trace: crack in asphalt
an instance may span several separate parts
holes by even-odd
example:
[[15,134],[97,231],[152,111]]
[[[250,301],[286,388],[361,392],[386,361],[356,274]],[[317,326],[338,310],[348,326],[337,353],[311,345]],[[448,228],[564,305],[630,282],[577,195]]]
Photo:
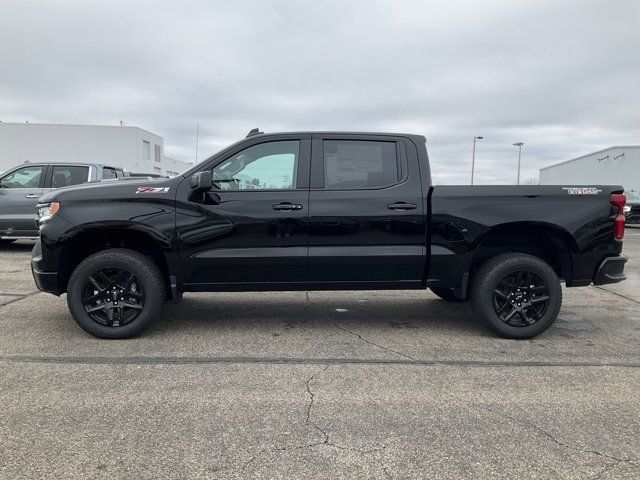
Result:
[[602,478],[603,475],[617,466],[622,462],[618,461],[615,461],[615,462],[608,464],[600,471],[593,476],[592,479],[595,480]]
[[[305,381],[305,386],[310,399],[307,408],[307,412],[305,421],[320,433],[323,438],[322,442],[318,442],[307,445],[307,448],[318,446],[325,446],[356,453],[366,457],[368,455],[382,450],[384,448],[376,448],[368,450],[361,450],[336,444],[331,442],[329,433],[312,420],[312,413],[315,402],[316,395],[311,387],[311,382],[326,371],[331,366],[326,364],[325,368],[315,373]],[[392,479],[392,477],[385,464],[381,461],[374,458],[374,460],[381,468],[387,478]]]
[[[621,458],[595,450],[584,449],[567,443],[560,440],[551,433],[527,419],[515,417],[507,413],[497,411],[483,405],[478,404],[472,401],[461,398],[446,391],[445,394],[460,402],[468,404],[478,409],[489,413],[500,418],[506,418],[521,426],[528,427],[542,434],[548,438],[554,443],[565,448],[582,453],[592,454],[615,461],[609,466],[612,468],[621,463],[626,463],[630,465],[637,466],[638,459],[632,458]],[[603,471],[596,475],[601,475],[605,472]]]
[[14,296],[19,297],[0,304],[0,308],[4,307],[11,304],[42,293],[44,293],[39,290],[35,290],[37,291],[30,292],[26,294],[3,293],[0,293],[0,296]]
[[618,293],[600,286],[596,286],[594,285],[595,288],[600,290],[617,296],[638,304],[640,304],[640,301],[637,300],[623,294]]
[[[376,347],[385,351],[405,358],[413,362],[418,363],[420,361],[412,357],[403,353],[389,348],[374,342],[365,338],[361,335],[356,332],[354,332],[339,324],[336,320],[332,319],[321,313],[321,315],[324,319],[332,324],[337,328],[351,335],[356,337],[362,341],[368,344]],[[306,301],[312,305],[316,305],[309,297],[309,291],[305,292],[306,297]]]
[[[330,439],[330,434],[313,420],[313,410],[316,400],[316,395],[310,384],[318,377],[329,369],[332,365],[325,365],[322,369],[316,372],[305,381],[305,386],[306,392],[309,398],[309,402],[306,407],[305,424],[310,426],[319,433],[322,439],[319,441],[299,445],[268,448],[261,449],[258,453],[254,454],[249,460],[242,465],[241,470],[242,472],[262,454],[266,452],[280,452],[310,448],[321,446],[328,447],[359,454],[367,458],[368,455],[384,450],[385,447],[366,450],[361,450],[333,443]],[[386,465],[379,459],[373,458],[383,472],[386,478],[393,479]]]
[[322,434],[324,439],[322,443],[327,444],[329,441],[329,435],[321,428],[315,423],[311,419],[311,415],[315,399],[315,395],[311,389],[310,384],[315,378],[326,371],[330,366],[326,364],[325,368],[317,372],[307,379],[305,383],[306,391],[310,398],[309,405],[308,403],[305,422],[313,427]]

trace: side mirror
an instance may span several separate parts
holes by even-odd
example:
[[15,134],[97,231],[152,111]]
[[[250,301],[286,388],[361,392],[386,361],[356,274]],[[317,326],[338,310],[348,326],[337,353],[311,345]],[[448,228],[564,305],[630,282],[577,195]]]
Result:
[[213,187],[212,176],[212,172],[209,170],[196,173],[191,177],[191,189],[195,191],[210,191]]

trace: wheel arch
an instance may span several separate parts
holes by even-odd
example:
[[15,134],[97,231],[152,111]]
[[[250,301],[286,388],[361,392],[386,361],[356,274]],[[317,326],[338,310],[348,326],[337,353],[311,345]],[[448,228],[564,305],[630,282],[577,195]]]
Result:
[[543,222],[513,222],[495,226],[486,232],[479,241],[472,258],[469,270],[469,281],[473,278],[474,274],[484,262],[503,253],[525,253],[539,258],[549,264],[560,278],[565,280],[567,286],[571,286],[573,279],[573,254],[578,252],[577,242],[569,232],[556,225]]
[[167,242],[156,234],[146,229],[129,226],[111,226],[107,227],[86,228],[78,231],[72,236],[65,240],[59,259],[58,278],[58,284],[61,292],[66,292],[69,280],[73,271],[84,259],[95,253],[113,248],[126,248],[142,253],[150,257],[158,267],[163,275],[167,292],[171,292],[170,278],[172,274],[167,257],[167,252],[170,248]]

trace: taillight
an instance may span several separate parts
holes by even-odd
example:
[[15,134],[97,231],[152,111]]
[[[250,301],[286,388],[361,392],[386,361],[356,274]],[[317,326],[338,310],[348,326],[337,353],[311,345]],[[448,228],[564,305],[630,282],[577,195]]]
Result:
[[623,194],[611,194],[611,198],[610,202],[612,206],[616,207],[618,211],[614,221],[614,237],[619,240],[622,240],[624,236],[625,224],[624,207],[626,203],[626,196]]

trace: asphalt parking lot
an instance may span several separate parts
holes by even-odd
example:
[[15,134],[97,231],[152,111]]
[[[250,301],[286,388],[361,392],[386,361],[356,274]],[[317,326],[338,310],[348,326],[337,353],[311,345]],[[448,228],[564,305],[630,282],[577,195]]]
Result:
[[187,294],[180,305],[168,304],[165,318],[141,338],[123,341],[105,341],[92,338],[77,327],[67,311],[65,299],[37,292],[29,271],[30,242],[0,247],[0,403],[0,478],[640,478],[640,229],[628,229],[625,240],[628,281],[613,286],[567,289],[559,321],[539,338],[523,341],[497,339],[474,321],[468,305],[450,305],[427,292],[350,292]]

